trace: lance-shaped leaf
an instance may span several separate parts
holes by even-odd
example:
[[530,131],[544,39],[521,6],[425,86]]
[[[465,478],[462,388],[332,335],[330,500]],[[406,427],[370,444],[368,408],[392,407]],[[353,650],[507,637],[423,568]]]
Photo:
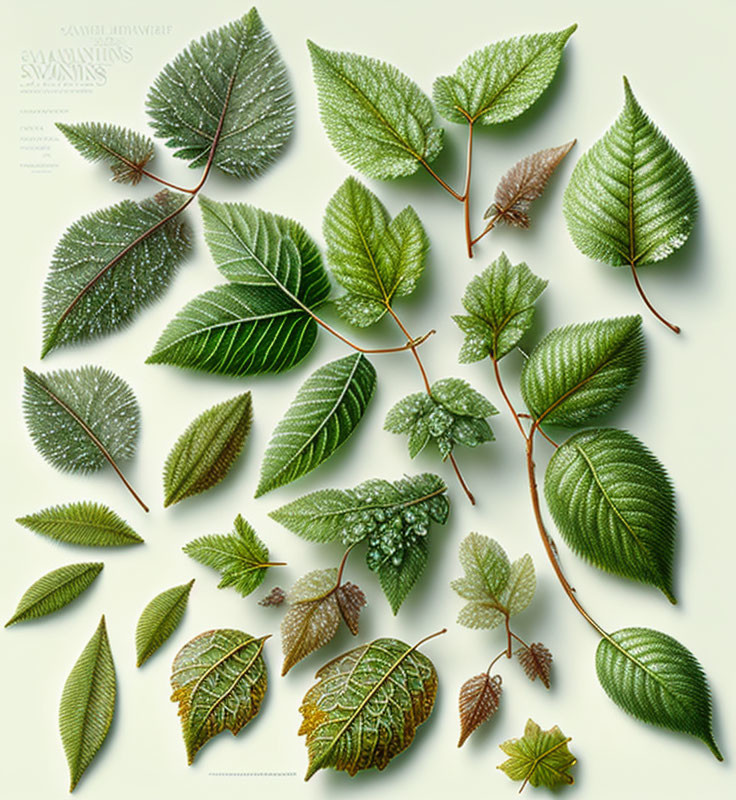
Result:
[[208,490],[224,479],[241,452],[252,423],[252,405],[250,392],[246,392],[210,408],[198,416],[181,435],[170,452],[165,463],[163,478],[165,496],[164,505],[167,507],[186,498]]
[[285,65],[254,7],[242,17],[194,41],[162,70],[148,94],[147,106],[156,135],[166,139],[166,144],[176,149],[175,155],[190,162],[190,167],[204,166],[215,147],[212,164],[226,173],[240,177],[253,178],[260,174],[279,156],[291,134],[294,122],[294,108]]
[[557,725],[546,731],[542,730],[538,724],[529,718],[526,725],[523,737],[516,739],[510,739],[501,744],[500,748],[509,758],[497,767],[506,773],[511,780],[522,781],[521,792],[528,782],[534,787],[543,786],[553,789],[561,785],[573,785],[574,779],[568,770],[578,761],[567,748],[571,737],[565,737]]
[[515,654],[524,671],[529,679],[534,682],[538,677],[544,686],[549,690],[551,683],[550,679],[551,673],[552,656],[549,650],[541,643],[533,643],[529,646],[523,645],[516,650]]
[[644,355],[644,341],[641,329],[641,318],[637,315],[566,326],[554,329],[537,345],[524,365],[521,377],[521,391],[527,407],[538,422],[575,427],[611,410],[619,403],[627,390],[637,379]]
[[486,672],[471,678],[462,685],[459,696],[459,710],[461,731],[457,747],[461,747],[470,735],[484,722],[491,718],[498,709],[502,692],[502,680],[500,675],[491,675]]
[[425,162],[431,162],[441,151],[443,143],[443,130],[433,126],[434,113],[430,100],[413,81],[395,67],[377,59],[345,52],[328,51],[308,41],[318,95],[321,117],[331,144],[349,164],[371,178],[390,179],[412,174]]
[[596,668],[599,680],[609,697],[626,712],[645,722],[672,730],[690,734],[705,742],[718,760],[724,760],[713,737],[710,692],[701,665],[690,651],[672,637],[655,630],[644,628],[625,628],[600,641],[596,654]]
[[468,315],[454,315],[453,319],[466,336],[459,355],[461,364],[482,360],[489,357],[497,361],[514,349],[533,322],[535,303],[549,282],[538,278],[523,261],[513,266],[504,252],[480,274],[472,279],[466,288],[462,303]]
[[61,737],[70,773],[70,791],[72,791],[104,742],[111,724],[114,713],[116,694],[116,680],[114,664],[108,638],[105,620],[103,615],[98,627],[69,674],[63,689],[59,710],[59,722]]
[[291,482],[313,470],[330,457],[351,435],[362,419],[375,390],[376,374],[374,367],[361,352],[324,364],[314,372],[300,388],[282,420],[276,426],[262,461],[261,474],[255,497]]
[[307,781],[318,769],[329,768],[346,771],[352,776],[360,770],[374,767],[383,770],[392,758],[407,748],[413,741],[417,727],[429,717],[433,708],[438,683],[437,674],[431,661],[415,648],[395,639],[383,638],[351,650],[328,663],[316,673],[317,682],[306,694],[300,708],[303,720],[298,734],[305,735],[309,756],[309,766],[305,777]]
[[382,318],[395,298],[412,294],[422,273],[429,245],[423,226],[412,208],[408,206],[392,220],[380,200],[356,179],[349,177],[331,198],[325,213],[323,229],[327,247],[327,259],[338,282],[347,292],[335,301],[338,312],[349,323],[363,327],[370,325]]
[[614,429],[592,429],[576,434],[557,449],[548,465],[545,477],[545,496],[554,520],[568,545],[579,554],[600,568],[612,573],[656,586],[674,603],[672,576],[676,516],[672,486],[664,467],[642,443],[629,433]]
[[465,59],[452,76],[436,78],[433,89],[433,98],[439,114],[449,121],[458,123],[477,122],[486,126],[508,121],[518,116],[530,107],[546,89],[556,72],[566,43],[578,26],[574,24],[558,32],[527,35],[493,43],[473,53]]
[[136,630],[136,650],[137,662],[135,666],[139,667],[153,655],[177,628],[183,617],[194,580],[193,578],[189,583],[173,587],[159,594],[148,603],[139,617]]
[[262,652],[266,637],[257,638],[235,629],[216,629],[200,634],[185,645],[175,657],[172,667],[171,684],[173,690],[171,701],[179,703],[183,738],[186,746],[188,763],[191,764],[200,748],[216,735],[228,729],[235,735],[257,715],[267,688],[267,672]]
[[112,547],[144,543],[143,539],[122,519],[104,504],[81,501],[47,508],[33,514],[18,518],[16,522],[35,532],[60,542],[76,545]]
[[59,610],[73,601],[91,585],[105,565],[101,563],[79,563],[65,566],[50,572],[31,585],[23,595],[19,602],[15,612],[5,625],[7,627],[15,623],[44,616]]
[[159,298],[168,287],[179,265],[191,249],[191,234],[182,214],[176,213],[186,201],[182,195],[164,190],[153,197],[139,202],[128,200],[84,216],[69,227],[56,247],[44,289],[43,304],[44,327],[42,357],[55,348],[108,335],[131,322],[142,309]]

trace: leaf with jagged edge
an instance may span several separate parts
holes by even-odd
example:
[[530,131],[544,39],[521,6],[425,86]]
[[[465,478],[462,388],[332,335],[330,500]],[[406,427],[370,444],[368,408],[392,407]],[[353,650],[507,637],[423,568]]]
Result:
[[141,310],[161,297],[171,282],[178,267],[191,250],[191,231],[182,213],[169,217],[186,202],[184,196],[164,189],[153,197],[138,202],[127,200],[84,216],[69,227],[56,246],[43,294],[43,335],[42,358],[56,348],[105,336],[129,324]]
[[242,17],[194,41],[161,71],[149,92],[146,104],[156,136],[167,139],[166,144],[176,149],[174,156],[188,160],[193,168],[204,166],[217,142],[212,164],[227,174],[248,178],[258,177],[282,152],[294,128],[294,105],[285,65],[269,33],[263,24],[256,9],[252,9]]
[[413,740],[418,726],[428,718],[432,711],[439,681],[434,665],[424,654],[396,639],[382,638],[348,651],[329,662],[316,673],[317,682],[307,691],[300,708],[303,718],[298,735],[305,735],[310,763],[304,780],[309,780],[319,769],[330,768],[347,771],[352,777],[360,770],[374,767],[383,770],[391,759],[407,748]]
[[439,114],[450,122],[465,123],[470,121],[484,125],[490,125],[512,120],[528,109],[540,96],[552,80],[558,67],[566,43],[578,26],[574,24],[558,32],[526,35],[496,42],[476,51],[466,58],[452,76],[437,77],[433,87],[433,98]]
[[468,283],[462,302],[468,315],[456,315],[452,317],[466,337],[461,349],[459,359],[460,363],[469,363],[490,357],[495,360],[499,360],[514,349],[533,322],[536,301],[549,283],[537,277],[524,262],[513,266],[503,251],[492,264]]
[[511,564],[509,579],[502,596],[503,602],[507,609],[510,616],[514,616],[527,608],[534,596],[536,589],[536,576],[532,559],[529,554],[525,554]]
[[332,145],[349,164],[370,178],[389,179],[414,174],[423,162],[430,162],[442,151],[444,130],[433,126],[434,112],[430,100],[412,80],[394,66],[380,60],[346,52],[329,51],[308,40],[317,92],[321,118]]
[[396,534],[394,530],[383,534],[379,531],[374,545],[369,537],[369,549],[367,555],[368,566],[377,572],[380,584],[394,615],[396,615],[404,601],[423,573],[429,560],[429,544],[427,536],[411,533],[412,529],[404,524],[401,534],[401,543],[396,549],[387,553],[381,543],[388,537],[392,537],[389,546],[393,546]]
[[550,680],[552,656],[549,650],[542,643],[533,643],[528,646],[523,645],[517,649],[514,653],[528,678],[533,682],[538,678],[545,688],[549,689],[551,684]]
[[41,617],[58,611],[73,601],[92,584],[103,568],[104,563],[82,563],[68,565],[49,572],[31,585],[22,596],[12,617],[5,624],[5,628],[20,622]]
[[459,712],[461,729],[458,747],[462,746],[469,736],[484,722],[491,718],[498,711],[502,690],[502,679],[500,675],[491,675],[487,672],[475,676],[465,681],[461,687],[459,695]]
[[216,405],[199,415],[187,428],[177,441],[167,457],[164,467],[163,478],[165,497],[163,506],[167,507],[184,499],[208,490],[224,479],[239,456],[251,426],[252,418],[251,393],[248,391]]
[[136,630],[136,666],[140,667],[153,655],[178,627],[185,612],[194,579],[186,584],[173,587],[160,593],[149,602],[139,617]]
[[74,545],[97,547],[113,547],[140,544],[144,541],[127,523],[108,507],[100,503],[82,501],[50,507],[29,515],[17,518],[16,522],[33,531],[57,541]]
[[64,685],[59,708],[59,724],[62,742],[70,772],[70,792],[74,789],[85,771],[101,747],[108,733],[114,714],[116,694],[116,680],[114,663],[109,643],[104,614],[96,630],[73,667]]
[[500,624],[505,618],[507,610],[502,601],[503,592],[508,584],[511,572],[511,567],[507,554],[498,542],[488,537],[472,532],[462,540],[459,549],[459,559],[465,575],[451,582],[451,587],[464,599],[469,601],[458,616],[458,623],[473,628],[493,628]]
[[362,608],[367,604],[367,600],[363,591],[357,585],[350,582],[344,582],[338,587],[335,592],[340,613],[345,623],[353,635],[357,637],[359,630],[359,619]]
[[553,330],[538,344],[524,364],[521,376],[521,392],[528,409],[537,422],[573,427],[577,427],[611,410],[620,402],[627,390],[637,379],[644,357],[644,340],[641,328],[641,317],[636,315],[565,326]]
[[374,367],[361,352],[324,364],[312,374],[300,388],[284,416],[276,426],[262,460],[261,473],[255,496],[260,496],[271,490],[289,483],[314,470],[346,442],[361,421],[375,392],[376,374]]
[[173,662],[171,678],[172,702],[178,702],[184,742],[186,747],[188,764],[192,763],[197,752],[212,738],[225,730],[230,730],[234,736],[257,715],[267,689],[267,672],[262,650],[268,636],[257,638],[236,629],[215,629],[198,635],[182,647]]
[[511,780],[522,781],[521,792],[529,782],[533,787],[543,786],[552,789],[562,785],[573,785],[574,779],[568,770],[578,762],[567,746],[572,737],[565,737],[557,725],[546,731],[542,730],[538,724],[529,718],[526,725],[523,737],[516,739],[510,739],[501,744],[500,748],[509,758],[497,767],[506,773]]
[[264,597],[259,601],[259,605],[266,607],[279,606],[283,603],[286,598],[286,595],[282,587],[276,586]]
[[547,466],[544,489],[546,500],[556,524],[567,544],[581,556],[603,570],[658,587],[674,604],[673,567],[676,516],[672,484],[662,464],[640,441],[627,432],[610,428],[586,430],[571,437],[556,450]]
[[596,653],[596,670],[600,683],[610,698],[627,713],[647,723],[689,734],[704,741],[718,760],[723,760],[713,735],[710,691],[701,666],[693,654],[672,637],[652,629],[633,627],[620,630],[601,640]]

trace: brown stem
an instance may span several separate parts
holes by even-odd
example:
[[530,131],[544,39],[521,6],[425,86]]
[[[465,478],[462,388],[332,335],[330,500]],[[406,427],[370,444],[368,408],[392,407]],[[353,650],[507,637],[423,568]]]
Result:
[[471,240],[471,245],[474,245],[478,242],[495,227],[495,224],[502,215],[499,211],[489,220],[484,230],[477,236]]
[[466,178],[463,196],[465,234],[468,257],[473,258],[473,244],[470,225],[470,192],[472,161],[473,133],[473,120],[468,117],[468,142],[467,149]]
[[140,174],[154,181],[164,185],[176,191],[189,194],[194,194],[195,190],[193,189],[182,187],[167,181],[164,179],[144,169],[139,169]]
[[465,481],[462,475],[454,455],[450,452],[449,459],[461,486],[472,505],[476,504],[475,498]]
[[464,200],[463,196],[458,193],[454,190],[441,178],[437,174],[424,159],[419,159],[420,163],[431,176],[450,194],[457,200],[461,202]]
[[520,421],[520,414],[517,413],[506,391],[503,384],[497,359],[492,358],[493,367],[496,380],[499,390],[511,413],[522,435],[526,439],[527,435]]
[[515,639],[523,646],[527,649],[530,649],[529,645],[520,637],[514,633],[510,632],[511,637]]
[[486,674],[490,676],[491,669],[495,664],[499,660],[506,655],[506,649],[504,648],[490,663],[487,669]]
[[507,658],[511,659],[512,655],[512,649],[511,636],[512,636],[510,628],[509,614],[507,613],[505,616],[505,625],[507,637],[507,646],[506,650],[507,654]]
[[680,327],[670,322],[657,311],[647,297],[641,284],[636,269],[635,265],[632,261],[630,264],[633,277],[638,291],[645,304],[655,317],[658,319],[675,333],[678,334],[682,331]]
[[336,590],[341,584],[342,578],[345,566],[349,555],[351,551],[355,545],[355,543],[349,546],[346,550],[339,565],[337,578],[335,588]]
[[447,633],[447,627],[440,630],[423,638],[414,645],[411,649],[413,651],[415,650],[423,644],[430,640],[446,633]]
[[341,334],[318,316],[310,309],[303,304],[302,307],[313,320],[331,334],[350,347],[359,352],[367,354],[385,354],[412,350],[424,342],[437,331],[433,329],[418,339],[412,339],[408,333],[406,335],[408,340],[406,344],[398,347],[386,348],[364,348],[356,344]]

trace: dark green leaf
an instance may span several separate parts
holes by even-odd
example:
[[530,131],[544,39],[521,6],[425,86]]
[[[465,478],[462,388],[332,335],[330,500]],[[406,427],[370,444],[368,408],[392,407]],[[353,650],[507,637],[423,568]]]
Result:
[[143,539],[123,520],[104,504],[87,502],[77,502],[66,505],[54,506],[24,517],[17,518],[16,522],[33,531],[58,541],[75,545],[112,547],[143,543]]
[[188,583],[173,587],[159,594],[145,607],[138,620],[136,631],[136,640],[137,668],[143,665],[164,642],[168,639],[178,626],[184,614],[194,579]]

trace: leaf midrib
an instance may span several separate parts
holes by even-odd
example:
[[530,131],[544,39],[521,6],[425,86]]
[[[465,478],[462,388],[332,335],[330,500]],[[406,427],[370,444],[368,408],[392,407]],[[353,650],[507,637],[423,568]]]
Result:
[[[4,627],[6,627],[15,622],[22,621],[28,617],[28,613],[53,595],[60,592],[70,584],[85,578],[90,571],[94,573],[93,580],[99,573],[103,567],[102,563],[97,562],[84,565],[85,569],[66,579],[52,587],[37,598],[32,601],[31,604],[15,612],[13,616]],[[44,612],[43,616],[59,610],[70,603],[79,596],[81,592],[71,598],[65,599],[62,605],[48,612]],[[90,583],[85,589],[89,587]]]

